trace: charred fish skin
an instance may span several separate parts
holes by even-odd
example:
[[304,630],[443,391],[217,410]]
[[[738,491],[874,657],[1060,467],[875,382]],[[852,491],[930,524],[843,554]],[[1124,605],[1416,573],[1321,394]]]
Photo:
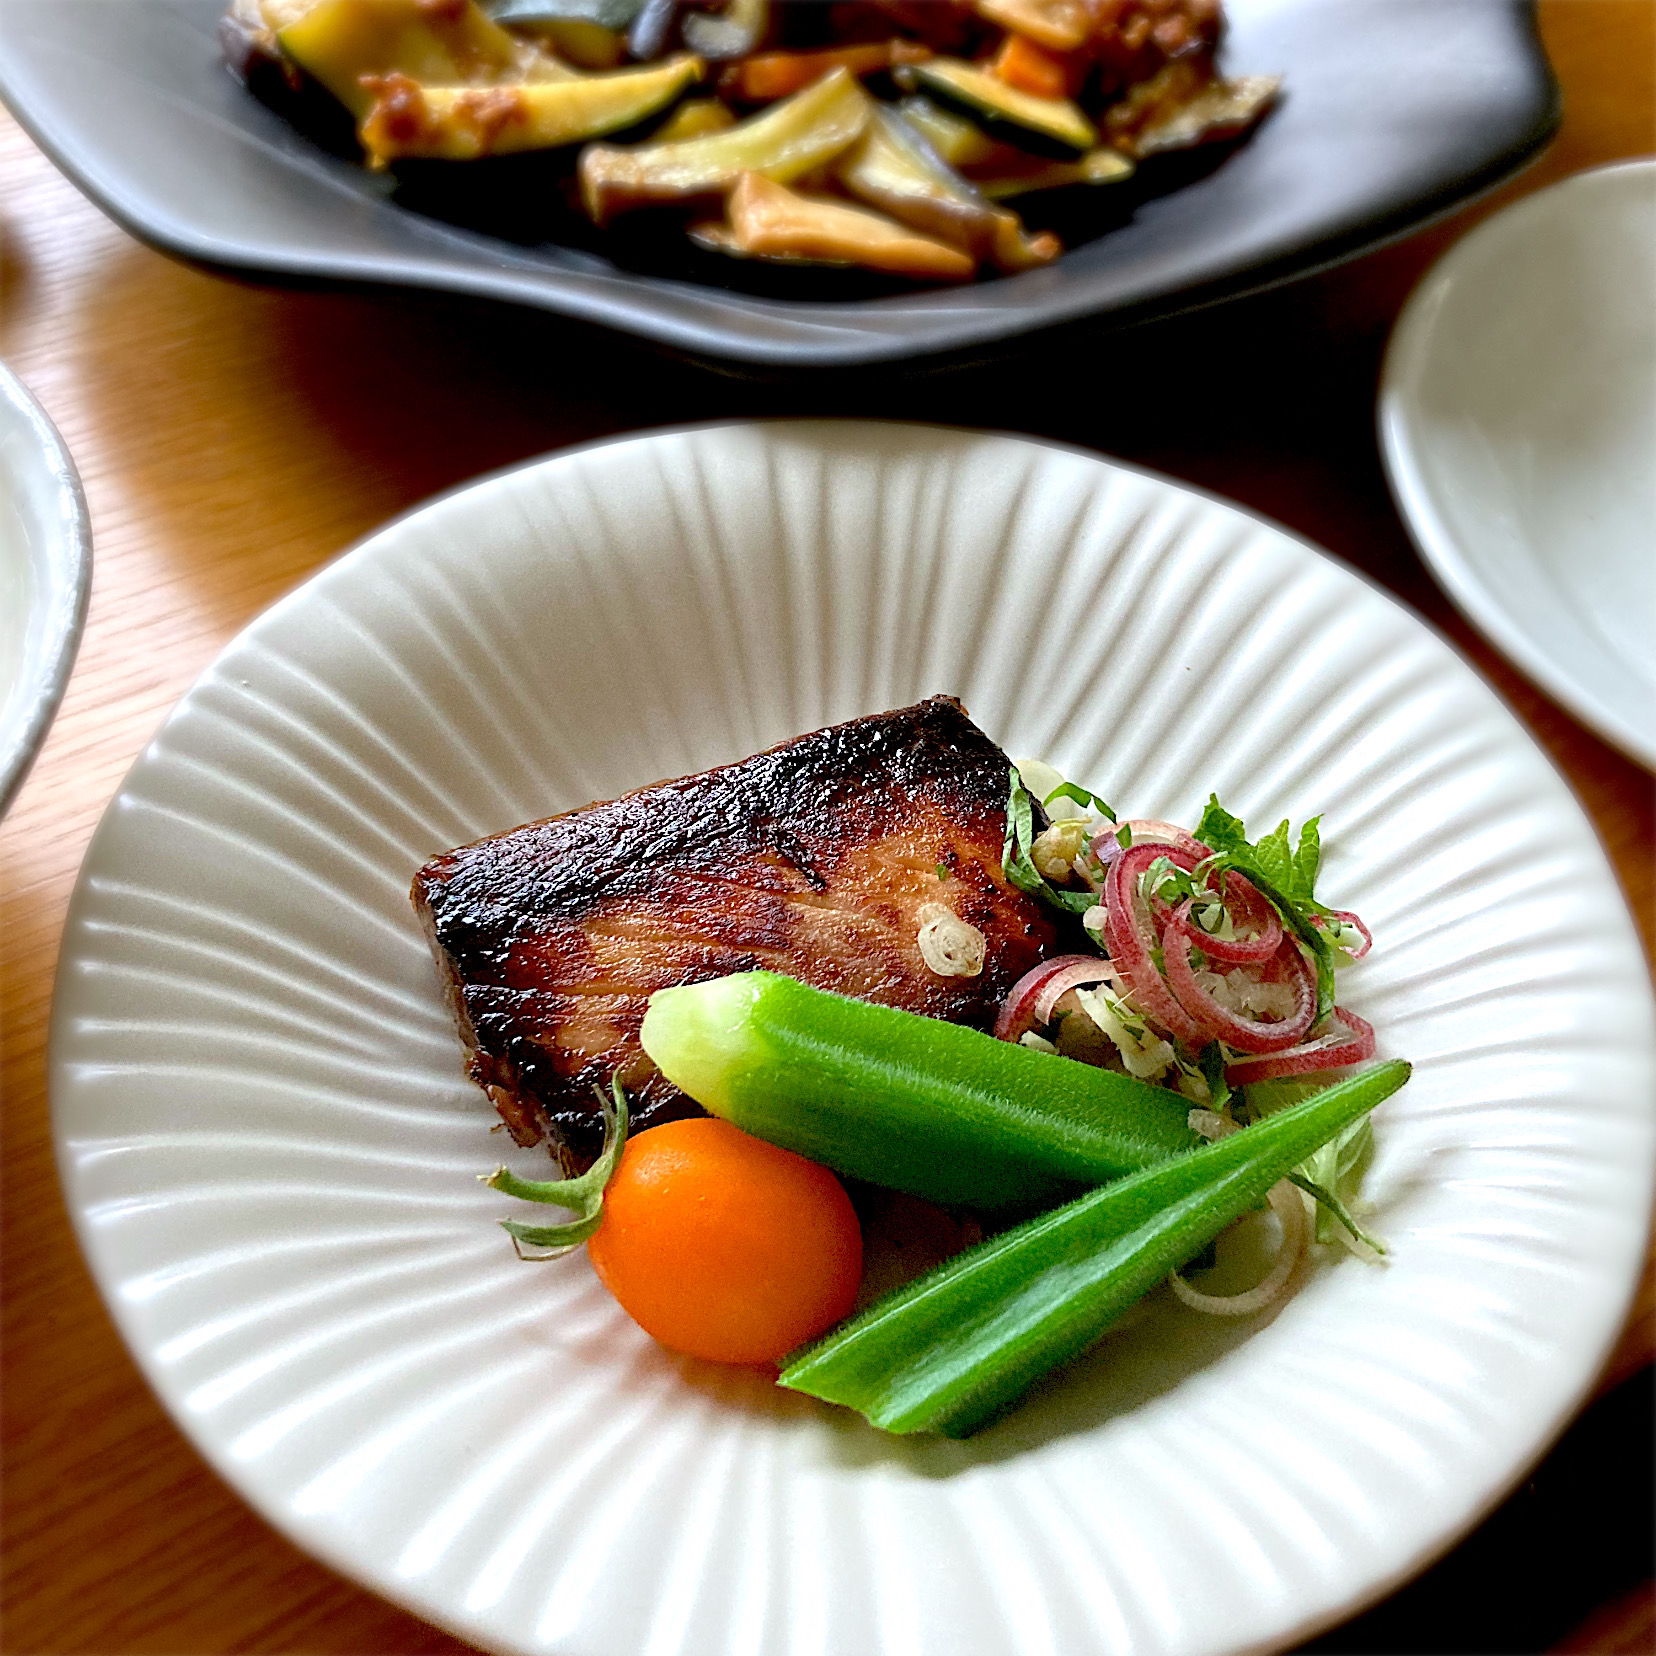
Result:
[[[736,763],[550,817],[436,856],[415,877],[411,897],[432,945],[467,1054],[467,1065],[521,1145],[545,1141],[570,1170],[587,1166],[602,1142],[596,1091],[617,1075],[632,1097],[637,1128],[702,1112],[653,1068],[637,1039],[648,997],[655,989],[763,967],[842,993],[987,1029],[1013,982],[1058,944],[1058,918],[1007,882],[1001,864],[1010,761],[952,697],[936,697],[915,706],[823,728]],[[976,977],[939,976],[920,957],[920,909],[939,902],[984,933],[988,957]]]

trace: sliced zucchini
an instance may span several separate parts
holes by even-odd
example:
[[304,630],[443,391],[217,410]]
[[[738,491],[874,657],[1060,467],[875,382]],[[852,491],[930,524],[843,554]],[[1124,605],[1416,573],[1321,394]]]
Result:
[[657,65],[551,83],[488,87],[421,87],[406,76],[385,76],[371,82],[377,98],[358,130],[372,166],[380,169],[396,158],[463,160],[569,145],[633,126],[668,106],[701,78],[704,68],[699,58],[685,56]]
[[780,183],[790,183],[833,160],[861,136],[870,118],[871,101],[847,70],[839,68],[794,96],[726,130],[684,141],[625,147],[594,144],[582,154],[578,168],[583,200],[592,219],[601,225],[623,211],[654,204],[672,203],[728,192],[743,173],[754,172]]
[[988,161],[1006,147],[990,137],[976,124],[920,95],[910,95],[899,102],[897,109],[904,121],[920,134],[943,161],[952,167],[963,168]]
[[982,68],[958,59],[936,58],[923,63],[904,67],[895,72],[904,85],[916,87],[964,113],[995,137],[1032,152],[1071,160],[1093,148],[1099,139],[1095,128],[1072,100],[1039,97],[1010,86]]
[[1074,51],[1084,43],[1093,29],[1093,20],[1083,0],[975,0],[975,8],[980,15],[1053,51],[1063,53]]
[[281,51],[362,119],[375,100],[362,84],[366,76],[402,75],[423,85],[479,86],[511,78],[525,49],[534,52],[531,44],[516,39],[469,0],[438,7],[418,0],[321,0],[276,32]]
[[835,177],[848,193],[911,226],[978,255],[992,237],[996,211],[974,187],[939,158],[922,137],[891,110],[878,105],[872,110],[866,132],[835,164]]
[[733,248],[746,256],[844,264],[925,280],[967,280],[975,273],[975,261],[959,248],[920,234],[879,214],[837,202],[803,195],[751,171],[741,176],[729,197],[728,216]]
[[1054,162],[1005,175],[980,177],[974,181],[982,194],[990,200],[1003,200],[1038,191],[1077,185],[1097,185],[1121,182],[1133,176],[1136,170],[1134,162],[1108,146],[1090,151],[1077,162]]
[[1012,212],[992,205],[973,185],[941,160],[922,136],[890,108],[876,104],[865,135],[835,164],[835,179],[848,192],[899,221],[967,252],[974,260],[991,262],[1003,270],[1025,269],[1052,259],[1060,249],[1054,238],[1029,238]]

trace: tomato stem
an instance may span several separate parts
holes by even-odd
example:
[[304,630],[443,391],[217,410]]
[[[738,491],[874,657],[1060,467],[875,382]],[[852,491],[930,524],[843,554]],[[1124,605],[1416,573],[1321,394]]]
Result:
[[[610,1099],[596,1088],[606,1133],[601,1153],[586,1172],[574,1178],[551,1181],[524,1180],[504,1166],[479,1179],[489,1187],[516,1198],[566,1208],[578,1215],[575,1220],[557,1225],[537,1226],[510,1219],[497,1221],[512,1239],[520,1260],[543,1261],[561,1256],[591,1236],[601,1223],[604,1192],[618,1168],[628,1129],[628,1107],[619,1079],[613,1080]],[[525,1254],[521,1244],[551,1250],[543,1253]]]

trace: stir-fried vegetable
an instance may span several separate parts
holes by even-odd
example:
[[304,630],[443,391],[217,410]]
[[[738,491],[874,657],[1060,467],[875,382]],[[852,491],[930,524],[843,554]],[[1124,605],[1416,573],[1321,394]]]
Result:
[[728,201],[728,224],[703,233],[698,239],[748,255],[844,264],[937,280],[965,280],[973,274],[974,262],[960,249],[919,233],[884,216],[827,199],[798,193],[753,171],[742,175]]
[[631,149],[594,144],[582,154],[579,170],[583,199],[593,220],[604,224],[621,212],[651,205],[667,205],[729,194],[745,174],[754,173],[786,185],[833,160],[860,138],[868,123],[872,107],[849,72],[840,67],[795,96],[736,126],[699,138]]
[[1100,1189],[979,1245],[889,1296],[785,1365],[780,1384],[854,1409],[894,1434],[930,1430],[959,1437],[977,1430],[1015,1403],[1037,1378],[1083,1351],[1119,1314],[1265,1196],[1285,1172],[1361,1118],[1408,1080],[1408,1064],[1385,1063],[1223,1140]]
[[[1076,185],[1094,188],[1132,177],[1137,158],[1243,133],[1264,115],[1276,93],[1274,78],[1225,79],[1215,65],[1221,26],[1218,0],[960,0],[954,4],[850,0],[833,8],[757,0],[231,0],[224,36],[232,64],[304,119],[307,83],[321,87],[348,110],[370,166],[469,161],[539,150],[578,178],[581,203],[599,226],[632,207],[657,206],[656,223],[721,252],[783,264],[850,264],[926,282],[1029,269],[1058,257],[1060,242],[994,203]],[[892,118],[849,165],[828,166],[861,136],[867,108],[854,118],[847,91],[887,104]],[[672,120],[673,104],[708,73],[722,119]],[[760,231],[747,174],[802,188],[810,209],[759,190],[770,205]],[[917,247],[899,226],[952,248],[948,255]],[[730,141],[686,155],[686,144],[726,137]],[[533,188],[558,193],[552,177]]]
[[985,260],[1004,272],[1032,268],[1056,257],[1061,245],[1050,235],[1029,236],[1013,213],[997,206],[940,159],[923,134],[892,109],[880,104],[873,109],[868,127],[858,142],[834,165],[837,181],[852,195],[896,219],[969,254],[971,268]]
[[754,972],[656,992],[651,998],[642,1031],[643,1047],[665,1076],[707,1109],[747,1131],[861,1179],[944,1203],[991,1210],[1054,1199],[1067,1184],[1093,1183],[1134,1171],[1195,1146],[1184,1101],[1160,1088],[1002,1042],[968,1028],[828,993],[773,973]]
[[372,167],[378,169],[401,157],[461,161],[570,144],[634,126],[675,102],[704,75],[699,58],[681,57],[657,66],[619,70],[578,79],[489,88],[445,87],[423,88],[401,74],[362,78],[374,101],[361,119],[360,136]]

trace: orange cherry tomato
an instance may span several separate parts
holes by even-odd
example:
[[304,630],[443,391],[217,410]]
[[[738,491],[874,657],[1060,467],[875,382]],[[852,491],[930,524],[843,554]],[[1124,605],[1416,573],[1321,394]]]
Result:
[[844,1190],[829,1169],[742,1132],[725,1121],[712,1118],[665,1123],[628,1140],[620,1167],[606,1192],[602,1222],[587,1246],[597,1275],[631,1317],[660,1343],[693,1356],[734,1364],[771,1363],[847,1316],[855,1299],[861,1275],[862,1246],[857,1217]]

